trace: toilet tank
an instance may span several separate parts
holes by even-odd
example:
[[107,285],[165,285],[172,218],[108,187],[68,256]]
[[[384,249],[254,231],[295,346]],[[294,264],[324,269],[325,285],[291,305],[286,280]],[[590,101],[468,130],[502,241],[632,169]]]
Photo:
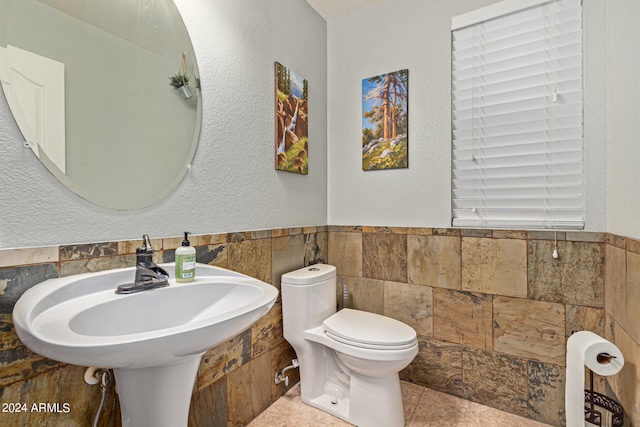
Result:
[[336,312],[336,268],[330,265],[322,264],[316,264],[293,271],[282,275],[281,284],[283,319],[285,338],[293,333],[299,333],[305,330],[321,325],[324,320]]

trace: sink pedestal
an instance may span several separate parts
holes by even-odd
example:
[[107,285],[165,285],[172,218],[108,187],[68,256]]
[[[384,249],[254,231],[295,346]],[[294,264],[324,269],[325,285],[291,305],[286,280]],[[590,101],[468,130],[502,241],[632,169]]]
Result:
[[187,427],[190,402],[196,377],[202,354],[187,357],[175,364],[141,368],[126,368],[114,369],[114,373],[120,402],[123,427]]

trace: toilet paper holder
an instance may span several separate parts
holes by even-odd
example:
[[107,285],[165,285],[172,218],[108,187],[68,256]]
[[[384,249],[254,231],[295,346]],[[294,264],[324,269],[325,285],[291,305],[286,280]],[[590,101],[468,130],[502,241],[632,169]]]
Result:
[[[585,390],[585,421],[600,427],[605,426],[624,427],[624,409],[618,402],[598,392],[594,391],[594,372],[589,368],[590,382],[590,389]],[[609,363],[614,356],[605,353],[601,353],[597,355],[599,363]],[[610,414],[610,421],[603,425],[603,411],[598,409],[603,409]]]

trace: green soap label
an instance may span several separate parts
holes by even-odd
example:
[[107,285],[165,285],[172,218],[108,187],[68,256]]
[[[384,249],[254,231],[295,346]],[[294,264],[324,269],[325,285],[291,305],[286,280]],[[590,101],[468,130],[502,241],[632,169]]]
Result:
[[176,278],[181,279],[187,279],[195,277],[195,270],[196,258],[195,254],[191,254],[187,255],[176,255]]

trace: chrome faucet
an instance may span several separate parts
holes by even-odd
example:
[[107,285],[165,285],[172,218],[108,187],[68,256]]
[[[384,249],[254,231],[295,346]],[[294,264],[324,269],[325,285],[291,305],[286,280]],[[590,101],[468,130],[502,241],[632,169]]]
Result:
[[167,272],[153,262],[152,257],[154,251],[150,243],[149,237],[146,233],[143,237],[143,245],[136,250],[136,266],[134,283],[119,285],[115,292],[118,294],[129,294],[169,286],[168,280],[169,276]]

